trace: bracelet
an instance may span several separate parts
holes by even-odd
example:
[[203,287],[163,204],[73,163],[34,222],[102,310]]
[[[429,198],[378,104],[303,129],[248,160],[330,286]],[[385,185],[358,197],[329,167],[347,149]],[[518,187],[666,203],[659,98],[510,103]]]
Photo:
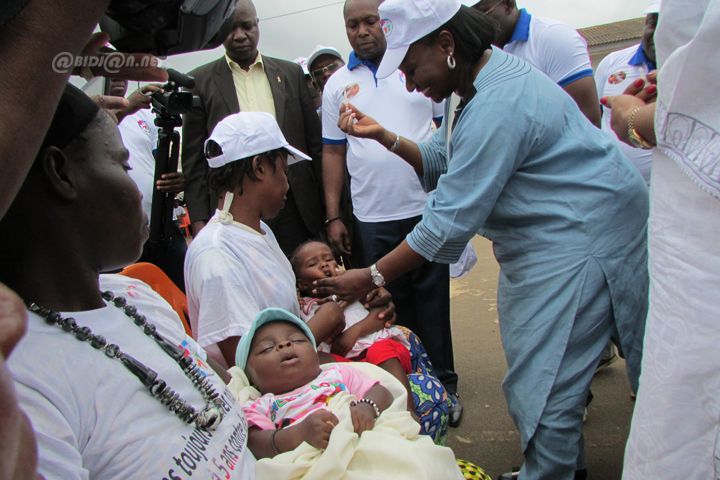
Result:
[[396,134],[396,138],[394,142],[388,149],[389,151],[394,153],[397,149],[399,147],[401,138],[399,134]]
[[341,216],[337,216],[332,218],[324,220],[324,225],[326,225],[326,226],[335,221],[343,219],[342,218]]
[[280,452],[275,442],[275,438],[276,434],[281,430],[277,429],[273,431],[273,432],[270,439],[271,447],[275,455],[279,455],[281,453]]
[[350,407],[353,407],[359,405],[360,403],[364,403],[369,404],[373,408],[375,416],[374,418],[376,419],[380,416],[380,412],[379,408],[376,403],[372,400],[367,398],[363,398],[357,401],[353,401],[350,403]]
[[635,127],[635,120],[637,113],[643,108],[639,106],[633,109],[630,113],[628,123],[628,138],[631,144],[636,148],[648,150],[654,148],[654,145],[646,140],[644,137],[642,137]]

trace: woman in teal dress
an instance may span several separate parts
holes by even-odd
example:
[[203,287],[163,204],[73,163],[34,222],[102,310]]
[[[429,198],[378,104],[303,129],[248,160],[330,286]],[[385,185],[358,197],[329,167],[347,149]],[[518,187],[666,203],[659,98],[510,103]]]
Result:
[[348,271],[345,275],[316,282],[317,294],[351,298],[395,278],[425,261],[456,262],[468,240],[478,233],[491,240],[499,266],[498,304],[501,338],[509,367],[503,385],[511,415],[519,429],[525,461],[518,478],[568,480],[586,476],[582,440],[582,416],[591,380],[603,348],[611,337],[618,341],[626,359],[631,386],[637,388],[647,301],[646,232],[649,194],[640,175],[614,145],[613,141],[589,122],[565,92],[526,62],[492,47],[493,25],[485,16],[452,0],[387,0],[379,5],[388,47],[377,77],[403,76],[408,90],[417,90],[438,101],[458,95],[459,108],[445,116],[445,122],[429,143],[419,145],[388,131],[350,105],[342,110],[339,125],[351,135],[375,139],[414,167],[429,194],[422,220],[400,246],[369,268]]

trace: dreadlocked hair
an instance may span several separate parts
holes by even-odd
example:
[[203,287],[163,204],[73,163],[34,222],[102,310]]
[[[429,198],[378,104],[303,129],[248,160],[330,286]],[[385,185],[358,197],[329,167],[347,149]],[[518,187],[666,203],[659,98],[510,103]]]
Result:
[[[237,188],[239,194],[243,194],[242,187],[242,182],[246,177],[253,181],[257,180],[254,170],[252,160],[255,156],[236,160],[218,168],[210,168],[207,174],[207,182],[209,190],[214,197],[219,198],[224,192],[236,190]],[[257,155],[268,159],[273,171],[277,168],[276,163],[284,149],[279,148]]]

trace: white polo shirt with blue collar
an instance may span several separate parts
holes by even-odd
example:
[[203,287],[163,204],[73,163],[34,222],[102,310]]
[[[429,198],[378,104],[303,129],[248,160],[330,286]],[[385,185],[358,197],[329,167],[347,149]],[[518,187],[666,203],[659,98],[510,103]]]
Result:
[[564,87],[584,77],[589,77],[593,75],[592,67],[586,41],[574,28],[566,24],[550,19],[531,15],[525,9],[521,9],[519,18],[514,31],[510,40],[502,49],[507,52],[523,59],[544,73],[560,86]]
[[[641,45],[636,45],[609,54],[601,61],[596,70],[595,79],[599,97],[619,95],[638,78],[643,78],[651,71],[656,69],[656,64],[648,59]],[[607,132],[616,139],[622,152],[638,169],[649,186],[652,158],[652,150],[645,150],[631,147],[618,139],[611,127],[611,111],[603,107],[601,126],[602,130]]]
[[429,140],[432,135],[432,122],[443,115],[443,104],[437,104],[420,93],[406,91],[404,74],[399,70],[383,80],[376,77],[377,66],[370,62],[359,59],[353,51],[347,64],[332,75],[324,88],[322,110],[323,143],[333,145],[347,145],[346,161],[351,180],[350,187],[354,214],[359,221],[371,223],[400,220],[421,215],[425,206],[426,195],[413,168],[398,156],[390,152],[376,141],[346,135],[337,125],[341,105],[345,99],[389,130],[418,143]]

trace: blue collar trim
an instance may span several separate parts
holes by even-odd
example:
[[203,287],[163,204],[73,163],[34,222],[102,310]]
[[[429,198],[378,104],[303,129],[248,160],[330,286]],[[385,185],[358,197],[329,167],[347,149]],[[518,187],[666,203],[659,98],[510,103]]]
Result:
[[647,65],[650,71],[656,70],[656,63],[649,60],[647,57],[641,44],[639,45],[637,50],[633,57],[630,59],[629,64],[635,66]]
[[529,37],[530,25],[532,16],[528,13],[526,9],[520,9],[520,15],[512,35],[508,43],[511,43],[515,41],[528,41]]
[[348,70],[353,70],[361,65],[365,65],[373,74],[375,76],[377,72],[379,66],[368,60],[362,60],[358,58],[354,51],[350,53],[350,54],[347,66]]

